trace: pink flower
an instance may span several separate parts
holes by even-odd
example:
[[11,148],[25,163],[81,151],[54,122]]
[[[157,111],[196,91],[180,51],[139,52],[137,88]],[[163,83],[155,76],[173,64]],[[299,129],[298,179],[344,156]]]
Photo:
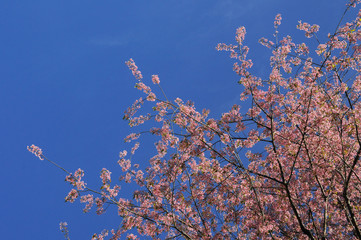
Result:
[[60,230],[64,230],[67,229],[67,224],[68,226],[67,222],[60,222],[59,226],[60,224]]
[[82,182],[81,180],[84,175],[84,171],[83,170],[79,168],[74,174],[75,175],[71,174],[70,173],[67,177],[66,175],[65,181],[69,182],[72,185],[76,187],[77,187],[78,190],[83,190],[85,188],[85,184],[83,180]]
[[103,214],[105,211],[103,207],[105,199],[103,198],[96,198],[95,201],[97,208],[96,213],[99,215]]
[[152,80],[154,84],[159,84],[160,82],[158,75],[152,75]]
[[236,32],[236,40],[240,46],[241,44],[242,46],[242,42],[243,42],[245,37],[246,31],[245,27],[241,26],[243,27],[239,27]]
[[131,175],[128,171],[126,174],[125,181],[126,183],[130,183],[131,181],[132,176]]
[[302,21],[299,21],[299,24],[297,25],[297,29],[304,31],[305,31],[305,35],[307,38],[311,38],[313,34],[314,34],[319,31],[319,26],[315,24],[311,26],[309,23],[302,23]]
[[68,193],[68,194],[66,198],[65,199],[66,202],[68,202],[68,201],[72,203],[74,202],[77,197],[78,199],[79,194],[77,190],[73,189]]
[[135,152],[139,147],[140,143],[138,142],[136,142],[134,146],[131,150],[131,153],[134,154]]
[[[126,142],[130,142],[131,140],[135,140],[139,138],[140,134],[132,133],[128,135],[124,140]],[[125,154],[126,156],[126,151]],[[124,151],[123,152],[124,154]]]
[[318,49],[316,51],[317,54],[320,55],[321,55],[321,53],[325,52],[325,51],[327,47],[327,45],[325,44],[319,44]]
[[276,28],[281,24],[281,20],[282,20],[281,14],[277,14],[275,18],[274,25],[275,29]]
[[128,234],[126,239],[129,240],[138,240],[139,239],[136,235],[132,234]]
[[109,232],[108,234],[108,230],[104,230],[100,233],[102,234],[97,235],[99,234],[93,234],[92,238],[90,239],[93,240],[104,240],[105,237],[108,236]]
[[138,170],[136,174],[136,178],[139,179],[143,179],[143,176],[144,174],[142,170]]
[[131,161],[123,158],[122,157],[119,161],[118,159],[118,163],[122,169],[123,172],[128,171],[130,169],[131,165]]
[[44,160],[43,157],[42,150],[38,147],[33,144],[34,145],[29,146],[31,147],[27,146],[28,151],[29,151],[39,158],[40,160]]
[[132,72],[133,75],[136,79],[141,80],[143,77],[141,73],[138,69],[138,68],[135,63],[133,59],[131,59],[133,58],[129,59],[129,61],[126,61],[126,64]]
[[259,44],[260,43],[264,46],[269,47],[267,48],[271,48],[274,44],[273,42],[263,37],[259,40]]
[[120,158],[124,158],[127,154],[127,152],[128,151],[124,150],[120,152],[119,155]]
[[100,177],[102,180],[103,184],[105,184],[109,182],[111,182],[111,176],[110,178],[111,172],[104,168],[103,168],[101,172],[101,176]]
[[155,101],[156,99],[156,95],[152,92],[150,93],[149,94],[146,98],[147,101]]
[[94,199],[93,195],[89,194],[87,195],[81,196],[80,201],[82,203],[86,203],[86,205],[84,209],[83,210],[84,212],[88,212],[91,208],[94,203]]
[[68,225],[67,222],[60,222],[60,229],[64,235],[65,238],[68,239],[69,239],[69,233],[67,225]]

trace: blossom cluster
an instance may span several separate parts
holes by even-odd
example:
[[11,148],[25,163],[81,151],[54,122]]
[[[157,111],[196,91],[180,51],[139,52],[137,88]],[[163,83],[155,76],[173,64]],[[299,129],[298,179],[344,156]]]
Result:
[[41,160],[45,159],[43,157],[42,150],[38,147],[33,144],[34,145],[28,146],[27,147],[28,151],[30,151],[32,153]]
[[140,70],[138,68],[135,63],[133,59],[129,59],[126,63],[126,64],[132,72],[133,75],[136,79],[140,81],[143,77]]
[[275,29],[276,28],[280,25],[281,25],[281,21],[282,19],[281,14],[277,14],[275,18],[274,25]]
[[315,24],[311,26],[310,24],[305,22],[299,21],[299,25],[298,23],[297,27],[300,31],[301,30],[305,31],[305,35],[307,38],[311,38],[313,35],[319,31],[319,26]]
[[69,240],[70,239],[69,237],[69,233],[68,226],[67,222],[60,222],[59,227],[62,232],[64,235],[65,239]]

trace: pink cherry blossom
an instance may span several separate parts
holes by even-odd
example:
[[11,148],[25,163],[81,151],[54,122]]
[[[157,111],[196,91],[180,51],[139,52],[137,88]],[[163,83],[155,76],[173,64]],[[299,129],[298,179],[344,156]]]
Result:
[[44,160],[43,157],[42,150],[38,147],[33,144],[34,145],[29,146],[31,147],[27,146],[28,151],[29,151],[39,158],[40,160]]
[[305,22],[299,21],[299,25],[298,23],[297,27],[300,31],[301,30],[305,31],[305,35],[307,38],[311,38],[314,34],[318,32],[319,28],[319,26],[315,24],[311,26],[310,24]]
[[154,84],[159,84],[160,82],[158,75],[152,75],[152,80]]
[[243,42],[245,37],[246,31],[245,27],[241,27],[237,29],[236,34],[236,40],[240,46],[241,45],[242,45]]
[[[93,239],[105,239],[108,235],[113,239],[139,239],[148,237],[155,239],[361,239],[361,159],[361,46],[361,10],[355,16],[344,18],[339,27],[323,43],[315,36],[320,27],[300,21],[297,28],[305,32],[307,38],[315,37],[315,43],[297,41],[289,36],[281,37],[277,29],[281,22],[281,15],[277,15],[273,23],[276,31],[273,41],[261,37],[260,42],[270,54],[268,73],[257,77],[252,69],[253,63],[248,57],[249,48],[245,44],[246,27],[237,28],[235,44],[218,44],[217,51],[227,51],[234,62],[233,69],[239,77],[241,104],[236,104],[219,116],[211,116],[209,110],[198,110],[193,102],[167,98],[160,86],[157,74],[150,78],[165,99],[158,98],[146,82],[132,59],[126,63],[137,80],[136,87],[142,95],[126,112],[124,119],[129,122],[130,127],[138,127],[137,133],[132,133],[125,138],[125,143],[137,139],[142,140],[141,135],[148,134],[143,144],[149,144],[154,150],[141,153],[141,159],[133,159],[140,142],[129,146],[129,153],[123,149],[119,155],[119,171],[112,173],[105,168],[100,171],[100,188],[91,188],[83,181],[84,171],[78,168],[73,174],[48,160],[68,173],[66,180],[73,188],[65,198],[67,202],[74,202],[78,197],[85,206],[83,212],[89,212],[94,204],[97,215],[112,210],[119,215],[120,223],[119,228],[93,235]],[[123,184],[135,187],[131,198],[125,198],[124,192],[120,191]],[[43,155],[41,149],[33,145],[27,149],[41,159]],[[360,1],[348,1],[347,13],[350,6],[356,6]],[[144,105],[144,96],[149,102]]]
[[126,63],[129,68],[132,72],[132,73],[137,80],[141,80],[143,77],[140,71],[135,63],[133,59],[129,59],[131,60],[126,61]]
[[79,197],[79,194],[77,190],[73,189],[68,193],[68,194],[66,198],[65,197],[65,201],[67,201],[68,203],[68,201],[72,203],[73,202]]
[[64,235],[65,239],[69,240],[70,239],[69,237],[69,233],[68,226],[67,222],[60,222],[59,227],[62,232]]
[[275,18],[274,25],[275,29],[276,28],[280,25],[281,25],[281,21],[282,19],[281,14],[277,14]]

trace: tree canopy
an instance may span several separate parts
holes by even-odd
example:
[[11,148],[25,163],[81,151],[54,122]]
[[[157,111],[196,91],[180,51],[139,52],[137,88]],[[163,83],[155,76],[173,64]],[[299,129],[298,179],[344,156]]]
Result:
[[[104,168],[101,172],[101,187],[97,189],[88,187],[83,179],[84,171],[79,169],[73,173],[67,172],[66,180],[74,187],[66,197],[66,201],[73,202],[79,198],[85,205],[84,212],[89,211],[94,204],[98,214],[102,214],[106,209],[117,211],[122,220],[119,228],[92,235],[94,239],[102,239],[108,236],[115,240],[124,235],[129,239],[138,239],[143,237],[175,239],[361,239],[361,170],[360,166],[361,144],[361,45],[361,11],[350,21],[341,20],[334,33],[329,34],[327,42],[320,42],[317,36],[319,26],[300,21],[297,28],[305,33],[305,38],[313,38],[317,46],[315,50],[304,43],[297,43],[289,36],[281,37],[278,29],[282,19],[279,13],[274,19],[274,39],[261,38],[259,43],[273,51],[270,60],[271,71],[267,78],[258,77],[251,73],[252,60],[247,57],[249,49],[245,44],[246,29],[242,26],[236,30],[236,42],[232,44],[218,44],[217,50],[229,52],[234,62],[233,69],[240,78],[242,107],[236,104],[218,119],[209,117],[209,110],[197,111],[194,104],[180,99],[170,100],[162,89],[158,75],[152,75],[153,88],[147,84],[132,58],[126,63],[136,79],[136,87],[146,95],[138,99],[126,111],[124,117],[131,126],[140,129],[126,137],[125,141],[135,143],[131,149],[121,151],[118,162],[123,172],[118,183],[111,179],[111,172]],[[149,164],[142,166],[132,163],[132,157],[140,146],[142,135],[150,132],[154,137],[155,155],[149,157]],[[137,184],[132,199],[123,198],[120,189],[121,184]],[[41,159],[50,161],[36,145],[27,148]],[[348,3],[344,15],[359,2],[354,0]],[[62,227],[68,239],[65,223]],[[138,235],[127,232],[136,229]]]

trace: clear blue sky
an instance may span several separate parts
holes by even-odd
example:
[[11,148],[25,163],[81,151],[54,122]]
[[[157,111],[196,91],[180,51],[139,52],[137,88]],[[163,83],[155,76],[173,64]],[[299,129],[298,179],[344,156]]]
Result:
[[[81,204],[64,203],[64,198],[71,188],[64,181],[65,175],[58,169],[36,158],[25,149],[27,145],[35,144],[43,148],[45,155],[71,171],[83,168],[90,186],[96,186],[100,183],[99,172],[104,167],[110,169],[115,177],[120,170],[117,164],[119,150],[126,148],[122,138],[131,132],[126,122],[122,120],[123,112],[140,94],[134,88],[135,80],[123,62],[132,57],[141,69],[147,82],[152,74],[159,74],[162,85],[170,98],[178,96],[185,100],[194,100],[198,109],[209,108],[215,117],[234,104],[240,104],[239,98],[240,88],[237,84],[238,77],[232,70],[232,61],[226,53],[214,50],[218,42],[233,43],[236,28],[243,25],[247,28],[246,42],[250,47],[250,54],[255,64],[253,72],[266,78],[269,70],[269,51],[257,42],[261,36],[272,38],[274,16],[281,12],[283,19],[279,34],[295,36],[295,42],[307,41],[295,27],[299,19],[321,25],[321,37],[332,31],[344,10],[345,0],[305,0],[301,1],[277,0],[138,0],[131,1],[117,0],[98,1],[90,0],[48,0],[26,1],[2,0],[0,6],[0,130],[0,154],[1,158],[0,179],[1,194],[0,203],[0,230],[2,239],[63,239],[58,223],[65,220],[69,224],[71,239],[89,239],[94,232],[98,233],[105,228],[116,228],[120,220],[115,214],[97,216],[93,213],[83,214]],[[147,164],[146,151],[139,155],[138,161]],[[121,189],[121,195],[128,194],[132,189],[126,186]]]

